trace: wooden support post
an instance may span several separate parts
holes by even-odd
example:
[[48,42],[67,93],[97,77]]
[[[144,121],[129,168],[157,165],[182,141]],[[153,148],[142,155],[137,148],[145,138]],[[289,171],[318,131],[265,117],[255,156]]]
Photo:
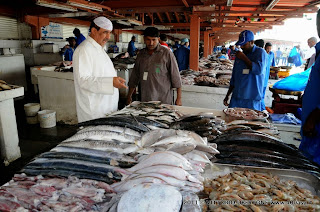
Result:
[[32,39],[39,40],[41,39],[41,27],[49,25],[49,18],[47,18],[35,16],[26,15],[25,17],[24,15],[24,22],[25,22],[31,26],[32,32]]
[[209,49],[211,55],[213,51],[213,42],[214,38],[212,37],[210,37],[209,40]]
[[204,34],[204,52],[203,57],[207,58],[209,54],[210,46],[210,44],[209,39],[210,39],[209,35],[209,31],[205,31]]
[[190,16],[190,69],[197,71],[199,70],[199,51],[200,33],[200,18],[198,15],[194,15],[194,14]]
[[120,29],[115,29],[113,30],[115,42],[119,42],[119,38],[122,32],[122,30]]

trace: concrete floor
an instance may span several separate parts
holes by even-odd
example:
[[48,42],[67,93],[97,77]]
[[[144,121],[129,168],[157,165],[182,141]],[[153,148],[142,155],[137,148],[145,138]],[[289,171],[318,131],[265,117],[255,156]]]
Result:
[[22,157],[6,166],[2,162],[0,165],[0,185],[2,185],[10,180],[14,174],[18,172],[23,166],[36,156],[44,152],[48,151],[54,147],[62,141],[72,135],[76,132],[77,127],[72,125],[60,125],[59,122],[55,128],[46,129],[40,128],[39,124],[35,125],[28,125],[25,120],[25,116],[23,106],[26,102],[27,103],[31,102],[25,99],[15,100],[15,108],[17,123],[19,138],[19,144],[21,151]]

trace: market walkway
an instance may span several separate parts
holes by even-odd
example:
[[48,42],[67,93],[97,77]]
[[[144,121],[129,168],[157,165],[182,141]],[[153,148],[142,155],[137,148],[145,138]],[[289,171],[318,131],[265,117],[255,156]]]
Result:
[[15,107],[17,123],[18,130],[19,136],[19,144],[21,151],[22,157],[6,166],[2,163],[0,166],[0,185],[2,185],[10,180],[12,176],[16,173],[27,163],[33,158],[38,155],[44,152],[48,151],[54,147],[63,140],[69,137],[75,133],[77,128],[76,126],[64,125],[57,124],[57,126],[53,128],[47,129],[40,128],[39,124],[35,125],[28,125],[25,120],[25,116],[23,106],[25,104],[25,100],[19,100],[15,102]]

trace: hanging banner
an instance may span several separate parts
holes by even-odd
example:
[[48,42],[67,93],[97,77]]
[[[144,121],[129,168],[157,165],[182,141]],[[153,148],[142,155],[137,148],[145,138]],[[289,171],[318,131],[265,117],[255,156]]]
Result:
[[63,39],[63,29],[61,24],[54,23],[50,22],[49,25],[42,27],[41,28],[41,37],[45,39],[47,38],[56,39]]

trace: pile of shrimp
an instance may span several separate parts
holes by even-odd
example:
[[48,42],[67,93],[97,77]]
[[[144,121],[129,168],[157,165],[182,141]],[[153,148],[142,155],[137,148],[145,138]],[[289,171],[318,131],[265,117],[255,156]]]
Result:
[[272,176],[271,174],[263,173],[257,173],[246,170],[244,171],[236,171],[212,180],[206,180],[204,184],[204,191],[209,197],[209,199],[201,200],[203,211],[320,211],[320,198],[312,194],[310,190],[299,188],[295,182],[290,180],[280,180],[278,176]]

